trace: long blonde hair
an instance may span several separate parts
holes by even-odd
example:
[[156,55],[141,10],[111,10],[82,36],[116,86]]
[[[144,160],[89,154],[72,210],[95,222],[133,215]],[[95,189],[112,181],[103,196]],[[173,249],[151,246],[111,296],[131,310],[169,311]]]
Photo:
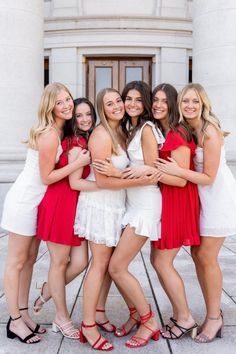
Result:
[[28,141],[26,142],[31,149],[37,149],[37,140],[40,135],[44,132],[48,131],[53,125],[55,123],[53,115],[53,111],[56,101],[57,96],[60,91],[66,91],[71,97],[73,99],[71,94],[67,87],[60,83],[54,82],[55,83],[48,84],[45,88],[41,97],[38,112],[38,122],[35,127],[31,128]]
[[97,96],[96,101],[97,112],[100,119],[100,121],[103,126],[109,134],[111,138],[112,142],[112,151],[115,155],[119,155],[120,153],[119,143],[114,134],[107,120],[104,109],[104,104],[103,100],[104,96],[108,93],[114,92],[120,95],[120,94],[116,89],[110,88],[105,88],[100,91],[99,92]]
[[208,137],[207,131],[206,131],[209,124],[212,124],[222,136],[227,136],[229,133],[222,130],[220,124],[219,120],[216,115],[212,112],[212,109],[210,101],[208,96],[203,86],[198,83],[192,83],[187,85],[186,85],[178,95],[178,106],[180,117],[179,121],[181,122],[185,121],[184,117],[181,110],[181,105],[184,95],[190,90],[194,90],[199,100],[200,106],[200,112],[199,119],[200,117],[203,121],[203,125],[201,130],[203,134],[201,142],[199,142],[202,146],[205,138]]

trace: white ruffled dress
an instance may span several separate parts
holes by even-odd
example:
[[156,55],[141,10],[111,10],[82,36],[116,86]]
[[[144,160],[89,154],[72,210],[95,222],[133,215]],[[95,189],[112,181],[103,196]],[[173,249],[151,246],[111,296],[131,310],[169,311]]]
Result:
[[[109,247],[113,247],[116,246],[120,238],[122,230],[122,219],[125,212],[126,190],[110,190],[104,189],[99,191],[89,192],[80,192],[76,213],[74,229],[75,233],[86,238],[88,240],[98,244],[103,244]],[[114,166],[119,169],[124,169],[129,163],[127,155],[124,150],[120,149],[121,151],[120,155],[112,155],[111,159]],[[86,179],[95,182],[95,178],[92,166],[91,167],[90,175]]]
[[[132,227],[134,227],[136,235],[148,237],[152,241],[158,240],[160,234],[161,222],[162,199],[160,190],[157,185],[149,185],[151,186],[146,186],[130,188],[127,189],[127,196],[126,211],[122,223],[124,227],[129,224]],[[157,141],[159,148],[161,148],[165,140],[160,130],[151,122],[147,121],[136,134],[128,146],[128,154],[131,166],[139,166],[144,165],[144,158],[141,143],[141,139],[143,128],[147,125],[151,126],[152,129]]]

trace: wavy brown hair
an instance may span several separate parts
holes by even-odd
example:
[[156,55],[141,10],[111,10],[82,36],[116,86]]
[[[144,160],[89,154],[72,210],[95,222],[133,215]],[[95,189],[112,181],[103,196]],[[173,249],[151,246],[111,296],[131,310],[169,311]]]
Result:
[[[154,100],[155,96],[158,91],[163,91],[165,94],[167,99],[168,117],[168,124],[171,130],[178,132],[183,138],[185,140],[189,142],[191,141],[193,136],[192,134],[193,130],[185,121],[179,122],[179,114],[177,102],[177,98],[178,94],[176,89],[171,85],[167,83],[162,83],[155,87],[152,94],[152,101]],[[160,125],[156,119],[155,121],[155,125],[156,125],[162,130],[161,126]]]
[[[69,144],[69,149],[70,149],[72,141],[73,136],[75,136],[78,142],[79,136],[83,136],[87,141],[91,133],[95,126],[97,118],[96,115],[95,109],[93,105],[87,98],[83,97],[74,100],[74,107],[73,112],[72,119],[68,121],[66,121],[64,131],[64,138],[68,138],[70,143]],[[76,110],[79,105],[84,103],[87,104],[89,107],[91,113],[92,121],[92,125],[89,131],[84,131],[79,129],[78,126],[76,118]]]
[[128,92],[131,90],[135,90],[139,92],[141,97],[142,102],[144,109],[143,111],[138,118],[137,126],[135,127],[132,126],[131,117],[127,114],[129,113],[125,112],[124,118],[121,124],[122,128],[123,131],[128,140],[128,143],[132,140],[138,130],[143,126],[146,121],[152,121],[154,124],[154,121],[151,108],[152,98],[152,94],[151,89],[149,85],[143,81],[132,81],[125,86],[121,95],[124,102],[125,102],[127,95],[128,97]]

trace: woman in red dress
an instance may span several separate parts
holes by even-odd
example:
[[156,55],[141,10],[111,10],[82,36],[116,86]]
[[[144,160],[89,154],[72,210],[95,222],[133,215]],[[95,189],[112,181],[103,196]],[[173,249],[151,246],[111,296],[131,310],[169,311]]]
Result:
[[[48,279],[48,283],[44,283],[40,297],[34,302],[34,312],[40,312],[43,302],[52,297],[56,307],[56,315],[53,324],[53,330],[56,331],[60,330],[64,336],[74,339],[78,339],[79,331],[75,329],[72,323],[67,309],[65,295],[65,286],[84,270],[88,263],[87,243],[81,238],[76,236],[73,229],[77,202],[79,194],[79,190],[96,190],[98,186],[93,182],[84,180],[88,175],[90,171],[89,165],[81,169],[81,181],[82,185],[76,190],[71,189],[69,181],[69,176],[49,186],[43,199],[38,209],[38,215],[37,238],[47,242],[51,260]],[[95,124],[96,116],[93,105],[85,98],[79,98],[74,101],[74,113],[70,124],[68,124],[65,130],[65,137],[62,143],[63,150],[56,168],[66,166],[70,161],[70,156],[72,149],[80,150],[87,149],[87,139]],[[90,162],[90,158],[88,158],[88,165]]]
[[[168,323],[162,331],[162,337],[170,339],[177,339],[190,332],[196,336],[197,326],[190,312],[187,301],[183,281],[180,275],[175,268],[173,263],[175,258],[182,246],[200,245],[199,224],[199,201],[197,185],[178,177],[163,174],[160,179],[162,195],[162,215],[161,238],[157,241],[152,242],[151,258],[151,262],[168,297],[172,305],[173,311],[173,315]],[[160,151],[160,158],[167,159],[172,156],[183,168],[193,169],[193,158],[195,154],[196,145],[193,139],[190,128],[183,124],[179,124],[179,117],[177,105],[177,92],[174,87],[168,84],[161,84],[154,89],[153,94],[153,104],[152,108],[154,117],[157,121],[166,139],[164,144]]]

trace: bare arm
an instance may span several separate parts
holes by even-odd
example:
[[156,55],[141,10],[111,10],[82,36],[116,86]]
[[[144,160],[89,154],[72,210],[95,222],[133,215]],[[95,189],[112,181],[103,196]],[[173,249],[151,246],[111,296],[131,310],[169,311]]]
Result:
[[[78,169],[69,175],[69,179],[70,187],[75,190],[82,191],[95,191],[99,189],[96,184],[96,183],[92,181],[88,181],[82,178],[83,171],[83,167]],[[71,163],[75,160],[77,155],[78,155],[78,152],[82,150],[80,147],[74,147],[69,153],[69,163]]]
[[[110,158],[106,158],[105,160],[95,159],[93,163],[94,168],[101,174],[108,176],[116,177],[121,178],[138,178],[143,176],[147,176],[157,172],[157,168],[153,167],[153,162],[157,157],[157,144],[156,139],[154,135],[150,126],[145,126],[142,132],[142,136],[141,141],[143,153],[147,164],[140,166],[130,166],[124,169],[125,170],[120,170],[114,167],[112,163]],[[154,158],[154,160],[151,159]]]
[[[95,129],[91,136],[89,140],[89,147],[93,161],[96,159],[100,160],[104,160],[108,157],[111,157],[112,150],[112,146],[110,137],[103,127],[99,126],[99,127]],[[96,182],[99,188],[104,188],[108,189],[117,190],[132,187],[140,186],[144,185],[153,184],[148,178],[144,178],[128,180],[114,177],[109,177],[99,173],[95,170],[95,174]]]
[[[181,146],[176,149],[172,151],[171,152],[171,157],[174,158],[178,165],[185,169],[189,169],[190,165],[190,155],[191,153],[189,148],[185,146]],[[161,182],[168,185],[180,187],[184,187],[186,185],[187,181],[186,179],[175,176],[172,176],[167,174],[163,174],[160,178],[160,182]]]
[[38,140],[39,162],[40,173],[43,184],[49,185],[58,181],[64,178],[77,169],[87,164],[88,156],[88,152],[82,150],[79,155],[74,162],[66,166],[59,169],[55,169],[55,164],[57,151],[59,143],[58,141],[58,137],[53,128],[49,132],[41,134]]
[[221,149],[222,139],[219,132],[212,126],[208,126],[207,131],[208,135],[205,139],[203,149],[203,173],[198,172],[187,169],[180,167],[173,159],[169,162],[163,162],[158,164],[160,170],[166,173],[177,176],[181,177],[190,181],[193,183],[203,185],[210,185],[213,183],[219,167]]
[[155,162],[158,156],[158,144],[151,127],[148,125],[147,125],[143,128],[142,132],[141,141],[142,150],[143,152],[144,164],[147,165],[154,167],[154,160]]

